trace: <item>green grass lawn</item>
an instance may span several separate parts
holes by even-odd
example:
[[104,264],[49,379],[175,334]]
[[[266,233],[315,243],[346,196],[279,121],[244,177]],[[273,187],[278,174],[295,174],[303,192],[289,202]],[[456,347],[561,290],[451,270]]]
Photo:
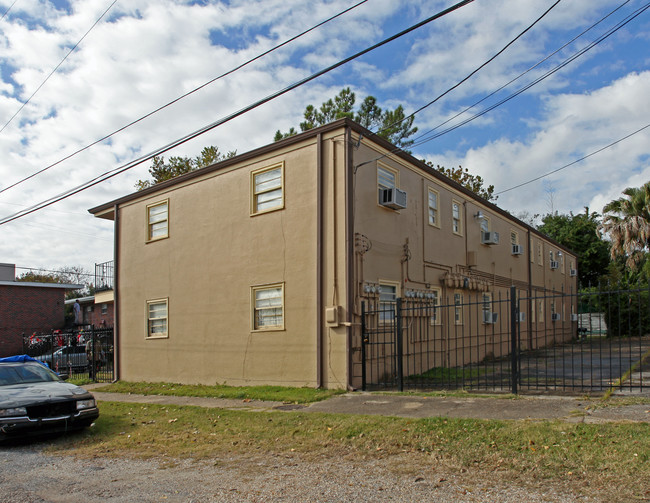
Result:
[[155,383],[139,382],[139,383],[120,381],[94,389],[94,391],[141,394],[148,395],[162,395],[242,399],[276,401],[291,403],[310,403],[326,399],[335,395],[344,393],[344,390],[284,387],[280,386],[259,386],[239,387],[223,385],[188,385],[168,383]]

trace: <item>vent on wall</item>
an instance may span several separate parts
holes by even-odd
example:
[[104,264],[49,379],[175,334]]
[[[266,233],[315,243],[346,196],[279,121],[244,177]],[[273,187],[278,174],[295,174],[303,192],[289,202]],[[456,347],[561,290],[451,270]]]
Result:
[[388,207],[392,209],[405,209],[407,206],[407,196],[406,192],[396,188],[391,188],[383,189],[381,188],[378,190],[379,204]]

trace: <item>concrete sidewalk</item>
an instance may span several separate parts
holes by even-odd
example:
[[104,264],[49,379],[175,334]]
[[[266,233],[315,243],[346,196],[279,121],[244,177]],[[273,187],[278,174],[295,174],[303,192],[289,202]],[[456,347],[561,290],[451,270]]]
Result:
[[614,406],[616,400],[610,401],[605,408],[598,400],[590,400],[567,397],[550,397],[542,396],[510,398],[472,397],[431,397],[355,392],[337,396],[317,403],[303,405],[251,400],[128,394],[99,392],[92,390],[104,384],[96,384],[83,387],[93,392],[97,400],[133,403],[186,406],[185,405],[236,410],[261,411],[291,411],[392,416],[417,418],[438,417],[514,420],[558,420],[570,422],[598,423],[615,421],[650,422],[650,404]]

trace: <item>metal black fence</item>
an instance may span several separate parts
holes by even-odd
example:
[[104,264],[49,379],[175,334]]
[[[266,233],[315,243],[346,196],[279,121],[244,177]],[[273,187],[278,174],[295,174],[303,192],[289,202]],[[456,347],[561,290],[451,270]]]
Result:
[[547,292],[532,295],[522,294],[513,287],[501,297],[480,293],[461,303],[457,297],[440,302],[436,299],[400,298],[393,302],[383,302],[379,298],[362,304],[362,389],[481,390],[495,392],[603,392],[612,389],[633,393],[650,390],[650,294],[647,289],[620,290],[596,289],[583,290],[579,293]]
[[113,356],[114,352],[114,337],[113,327],[94,327],[90,325],[67,330],[54,330],[49,333],[41,333],[23,334],[23,349],[24,353],[45,362],[57,373],[73,378],[88,378],[98,382],[111,382],[114,378]]

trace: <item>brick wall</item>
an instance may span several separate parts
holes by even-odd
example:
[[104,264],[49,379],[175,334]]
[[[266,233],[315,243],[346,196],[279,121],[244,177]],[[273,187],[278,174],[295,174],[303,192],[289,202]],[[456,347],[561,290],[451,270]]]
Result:
[[[93,309],[90,315],[89,323],[90,323],[96,327],[106,326],[107,327],[114,327],[114,302],[108,302],[106,303],[100,303],[94,304]],[[105,306],[105,313],[102,313],[102,306]]]
[[23,353],[22,332],[27,335],[35,332],[40,333],[49,333],[53,329],[63,328],[64,322],[64,305],[65,289],[61,288],[0,285],[0,357]]

